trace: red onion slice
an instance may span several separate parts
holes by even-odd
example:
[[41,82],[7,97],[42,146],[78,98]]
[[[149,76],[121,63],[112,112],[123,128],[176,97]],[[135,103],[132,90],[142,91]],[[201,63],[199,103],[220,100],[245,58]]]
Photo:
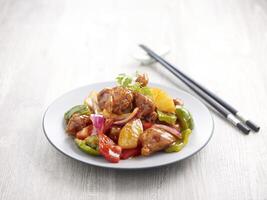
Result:
[[155,124],[151,127],[159,128],[164,130],[170,133],[176,137],[180,139],[182,139],[182,136],[180,132],[174,128],[164,125],[160,124]]
[[125,124],[135,117],[139,110],[139,109],[137,106],[130,115],[126,118],[122,120],[114,122],[113,124],[117,125],[121,125]]
[[101,115],[97,114],[92,114],[91,113],[90,118],[93,124],[93,130],[92,135],[99,134],[103,133],[104,129],[105,122],[105,118]]

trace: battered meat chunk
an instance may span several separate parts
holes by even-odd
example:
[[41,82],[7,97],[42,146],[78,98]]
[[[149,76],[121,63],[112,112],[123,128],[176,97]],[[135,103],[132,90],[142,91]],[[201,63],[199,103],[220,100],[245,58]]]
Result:
[[142,144],[141,154],[145,156],[147,156],[153,153],[164,149],[177,140],[176,139],[172,134],[171,134],[161,129],[152,127],[152,128],[147,129],[141,134],[140,139],[140,140]]
[[113,88],[113,113],[117,114],[121,114],[125,112],[125,111],[129,111],[132,109],[133,105],[133,101],[134,97],[132,91],[127,89],[123,87],[118,86]]
[[181,99],[177,98],[175,99],[173,99],[174,104],[177,105],[181,105],[182,106],[183,105],[183,101]]
[[91,121],[89,116],[85,115],[74,114],[70,119],[68,122],[66,129],[66,130],[69,134],[74,135],[79,131],[82,130],[82,129],[92,123],[91,122]]
[[113,104],[113,95],[112,97],[113,90],[110,88],[105,88],[99,92],[97,96],[97,99],[99,107],[101,110],[105,109],[109,112],[111,113],[112,112]]
[[145,116],[149,115],[155,111],[155,106],[153,102],[147,97],[139,93],[134,93],[134,96],[135,106],[139,108],[139,117]]
[[153,123],[155,123],[157,119],[157,114],[154,110],[153,112],[146,116],[145,119],[147,121]]
[[141,83],[139,84],[143,87],[147,85],[149,80],[148,76],[146,75],[148,74],[139,74],[136,79],[135,82]]
[[108,135],[113,141],[117,143],[118,141],[119,136],[121,129],[121,127],[115,126],[113,126],[110,131]]
[[97,97],[98,103],[101,110],[106,109],[108,112],[118,114],[122,114],[126,112],[131,110],[133,105],[132,106],[133,100],[133,95],[132,91],[126,88],[119,86],[112,88],[106,88],[99,92],[98,96]]

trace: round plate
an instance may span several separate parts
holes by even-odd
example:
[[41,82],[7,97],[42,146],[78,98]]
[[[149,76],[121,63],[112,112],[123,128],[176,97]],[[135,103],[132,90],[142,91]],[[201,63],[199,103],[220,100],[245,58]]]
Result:
[[213,119],[209,111],[205,105],[193,96],[183,91],[166,87],[156,84],[150,84],[151,86],[158,87],[164,90],[174,98],[176,97],[182,99],[186,107],[192,114],[194,120],[195,126],[188,143],[180,152],[174,153],[169,153],[159,152],[147,157],[138,156],[139,157],[126,160],[122,160],[116,164],[110,163],[100,156],[96,157],[86,154],[78,149],[75,144],[72,137],[68,136],[65,131],[65,126],[63,116],[65,112],[73,106],[78,104],[82,104],[84,99],[86,98],[91,91],[100,91],[102,88],[115,86],[115,82],[104,82],[89,85],[73,90],[61,96],[50,105],[43,116],[43,129],[46,136],[49,141],[57,150],[70,157],[85,163],[101,167],[121,169],[139,169],[156,167],[176,162],[192,156],[203,148],[209,141],[213,132]]

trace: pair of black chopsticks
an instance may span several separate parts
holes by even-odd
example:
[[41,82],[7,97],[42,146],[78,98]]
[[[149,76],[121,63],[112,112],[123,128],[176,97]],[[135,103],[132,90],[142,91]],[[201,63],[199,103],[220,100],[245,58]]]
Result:
[[260,130],[260,127],[251,121],[244,118],[236,109],[209,90],[195,81],[176,67],[175,67],[150,49],[144,45],[140,44],[142,45],[139,45],[147,54],[158,62],[167,69],[184,83],[197,94],[202,98],[211,106],[216,110],[226,119],[244,133],[249,135],[250,130],[257,132]]

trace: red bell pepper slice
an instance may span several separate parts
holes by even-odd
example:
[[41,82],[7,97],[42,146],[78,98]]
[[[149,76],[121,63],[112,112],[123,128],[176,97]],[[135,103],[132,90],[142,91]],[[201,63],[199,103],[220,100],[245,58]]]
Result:
[[112,123],[112,121],[105,120],[105,119],[102,115],[92,114],[91,113],[91,118],[94,128],[95,131],[98,136],[99,140],[99,150],[100,154],[104,156],[104,158],[110,162],[114,163],[118,163],[119,162],[122,149],[122,148],[114,143],[113,140],[103,133],[110,127]]
[[153,126],[153,123],[149,122],[144,122],[142,123],[143,125],[143,129],[145,130]]
[[139,147],[132,149],[126,149],[122,150],[122,152],[120,158],[123,159],[128,159],[128,158],[137,156],[141,154],[141,148]]
[[116,145],[115,144],[110,138],[102,133],[98,135],[99,137],[99,150],[100,154],[102,154],[105,158],[107,160],[113,163],[118,163],[120,159],[120,157],[122,150],[120,146]]

